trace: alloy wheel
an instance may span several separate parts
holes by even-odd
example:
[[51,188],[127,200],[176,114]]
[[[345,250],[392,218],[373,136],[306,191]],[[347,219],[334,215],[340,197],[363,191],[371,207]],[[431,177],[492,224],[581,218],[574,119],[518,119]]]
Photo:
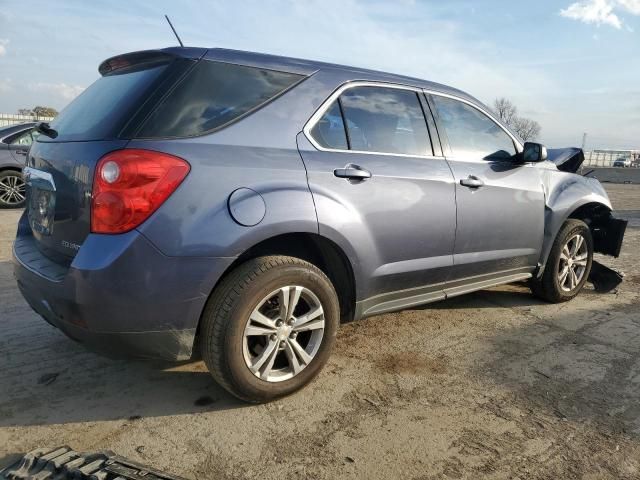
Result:
[[588,260],[588,252],[587,243],[581,234],[576,234],[569,239],[561,251],[557,277],[558,279],[558,284],[563,291],[570,292],[574,290],[581,282],[585,274]]
[[8,206],[17,206],[24,202],[25,198],[25,184],[23,179],[19,173],[7,175],[0,178],[0,202]]
[[272,292],[262,299],[254,309],[246,323],[243,339],[243,352],[246,365],[255,376],[268,382],[281,382],[294,377],[310,364],[320,348],[324,334],[325,324],[324,310],[317,296],[306,287],[295,286],[286,286]]

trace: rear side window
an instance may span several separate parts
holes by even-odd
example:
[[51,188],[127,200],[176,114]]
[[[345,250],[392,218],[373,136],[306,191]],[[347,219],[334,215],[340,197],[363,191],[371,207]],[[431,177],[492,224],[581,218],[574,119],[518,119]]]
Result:
[[433,99],[441,122],[445,129],[453,155],[462,159],[509,159],[517,153],[512,139],[502,128],[487,116],[475,108],[460,101],[440,96],[434,94]]
[[65,108],[51,123],[51,127],[59,133],[55,141],[81,141],[105,139],[115,137],[126,120],[136,111],[138,106],[145,96],[156,84],[167,68],[168,63],[160,64],[156,63],[152,65],[143,65],[119,70],[101,77]]
[[409,90],[380,87],[356,87],[346,91],[341,95],[340,100],[344,114],[351,150],[414,155],[432,155],[430,140],[423,111],[417,93]]
[[335,149],[349,149],[354,151],[418,155],[433,155],[431,143],[423,111],[417,93],[410,90],[382,87],[365,86],[351,88],[345,91],[331,106],[311,130],[310,134],[321,147]]
[[348,145],[344,123],[339,103],[339,101],[335,101],[316,124],[311,131],[311,135],[323,148],[348,150]]
[[161,102],[149,116],[136,136],[140,138],[167,137],[185,137],[199,135],[219,128],[257,108],[269,101],[302,79],[301,75],[232,64],[201,60],[187,75]]

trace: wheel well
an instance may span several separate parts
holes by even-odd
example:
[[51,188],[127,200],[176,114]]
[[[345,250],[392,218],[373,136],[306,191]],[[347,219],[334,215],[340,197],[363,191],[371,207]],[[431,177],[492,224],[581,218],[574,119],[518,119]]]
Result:
[[616,257],[619,255],[627,222],[623,220],[615,219],[612,215],[611,209],[605,205],[600,203],[593,202],[583,205],[570,214],[568,218],[578,219],[584,221],[588,226],[591,232],[594,242],[594,251]]
[[611,210],[606,205],[595,202],[588,203],[578,208],[571,213],[568,218],[583,220],[593,230],[593,225],[604,222],[610,216]]
[[8,166],[10,167],[0,167],[0,173],[4,171],[8,171],[23,172],[21,171],[23,170],[18,167]]
[[339,246],[330,240],[317,234],[303,233],[290,233],[276,236],[263,241],[255,245],[240,255],[228,269],[223,276],[224,277],[238,265],[250,259],[267,255],[287,255],[305,260],[315,265],[324,272],[333,284],[339,299],[341,314],[341,321],[346,322],[352,320],[355,312],[355,279],[351,264],[346,255]]

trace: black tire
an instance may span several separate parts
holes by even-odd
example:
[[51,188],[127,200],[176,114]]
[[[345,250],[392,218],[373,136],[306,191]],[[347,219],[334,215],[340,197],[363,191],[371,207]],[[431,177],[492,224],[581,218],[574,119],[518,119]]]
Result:
[[[562,226],[554,242],[548,259],[542,277],[538,279],[531,279],[530,284],[532,292],[538,297],[546,301],[553,303],[560,303],[568,301],[572,299],[579,294],[587,280],[591,269],[594,249],[592,235],[586,223],[580,220],[574,219],[569,219]],[[559,275],[561,264],[561,258],[563,249],[567,243],[578,234],[582,236],[586,245],[586,250],[587,256],[585,269],[576,285],[568,291],[561,287]]]
[[[338,297],[329,279],[319,268],[303,260],[286,256],[266,256],[252,259],[240,265],[227,275],[215,289],[208,301],[201,320],[200,344],[203,358],[214,379],[233,395],[247,402],[262,403],[293,393],[307,384],[319,373],[329,358],[339,325],[340,313]],[[277,382],[270,382],[256,376],[248,367],[244,357],[243,343],[245,327],[254,309],[269,293],[289,285],[298,285],[313,291],[324,311],[324,333],[316,354],[307,366],[290,379]]]
[[[25,200],[24,198],[16,203],[15,199],[15,195],[10,195],[6,189],[13,183],[13,179],[19,180],[20,185],[24,185],[22,174],[20,172],[12,170],[5,170],[0,172],[0,194],[0,209],[17,208],[23,208],[25,204]],[[24,187],[22,187],[21,193],[24,197]]]

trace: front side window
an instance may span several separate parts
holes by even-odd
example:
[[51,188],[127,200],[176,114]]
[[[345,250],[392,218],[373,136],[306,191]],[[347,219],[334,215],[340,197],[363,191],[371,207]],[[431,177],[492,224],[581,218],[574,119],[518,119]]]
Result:
[[424,115],[417,92],[409,90],[381,87],[362,86],[349,89],[341,95],[340,100],[346,124],[350,150],[413,155],[432,155],[431,145]]
[[433,98],[439,118],[444,127],[452,153],[456,158],[467,159],[474,159],[478,158],[490,160],[499,159],[510,159],[517,153],[512,139],[503,129],[487,116],[474,107],[455,99],[434,95]]

